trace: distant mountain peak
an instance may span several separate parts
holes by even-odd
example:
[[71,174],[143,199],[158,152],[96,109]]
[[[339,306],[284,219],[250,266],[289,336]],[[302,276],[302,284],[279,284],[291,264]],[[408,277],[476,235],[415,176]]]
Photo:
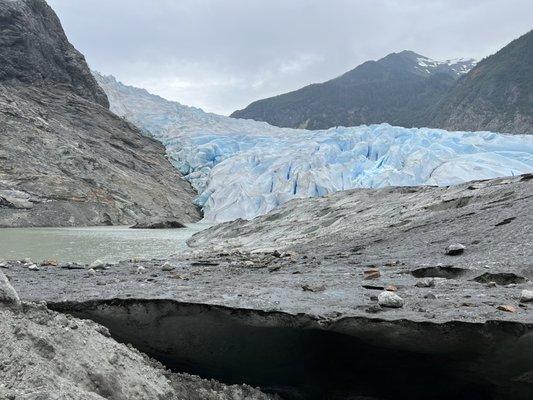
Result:
[[368,61],[340,76],[324,83],[311,85],[296,91],[252,103],[245,109],[234,112],[231,117],[264,121],[276,126],[296,128],[319,129],[342,125],[349,126],[387,122],[391,124],[410,127],[418,125],[422,112],[446,93],[462,75],[468,72],[477,62],[472,59],[465,59],[437,61],[410,50],[404,50],[397,53],[392,53],[376,61]]

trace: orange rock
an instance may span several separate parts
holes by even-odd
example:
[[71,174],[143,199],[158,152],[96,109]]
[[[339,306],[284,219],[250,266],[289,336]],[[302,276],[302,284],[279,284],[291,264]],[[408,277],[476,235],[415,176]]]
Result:
[[517,312],[517,308],[511,305],[499,305],[497,309],[501,311],[513,313]]
[[364,280],[376,279],[380,277],[381,276],[380,272],[378,268],[374,268],[364,271]]
[[386,291],[395,292],[399,289],[394,285],[388,285],[385,289]]

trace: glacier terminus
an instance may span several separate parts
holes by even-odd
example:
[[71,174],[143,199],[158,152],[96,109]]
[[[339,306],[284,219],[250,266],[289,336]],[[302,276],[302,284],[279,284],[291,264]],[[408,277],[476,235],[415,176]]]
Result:
[[291,199],[322,196],[338,191],[359,188],[378,188],[388,186],[409,186],[424,185],[447,186],[469,181],[516,175],[533,171],[533,135],[511,135],[489,132],[451,132],[439,129],[394,127],[387,124],[353,127],[340,127],[316,131],[273,127],[263,122],[240,120],[209,113],[152,95],[145,90],[124,85],[112,78],[94,74],[109,97],[112,111],[133,123],[164,144],[171,162],[199,192],[196,202],[203,209],[205,221],[220,222],[239,218],[250,219],[266,213]]

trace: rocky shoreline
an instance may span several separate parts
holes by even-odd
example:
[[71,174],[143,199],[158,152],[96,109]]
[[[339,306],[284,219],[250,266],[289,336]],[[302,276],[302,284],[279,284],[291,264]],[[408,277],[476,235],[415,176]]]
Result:
[[[533,394],[533,320],[532,219],[533,179],[528,175],[440,188],[430,187],[348,191],[317,199],[296,200],[252,221],[236,221],[215,226],[198,234],[189,241],[194,249],[167,260],[131,260],[113,264],[98,262],[88,265],[49,263],[34,265],[30,260],[0,263],[1,268],[23,301],[44,302],[52,309],[103,324],[118,341],[129,343],[175,371],[187,372],[229,383],[248,383],[289,399],[391,398],[393,387],[397,398],[427,399],[428,389],[441,393],[436,399],[462,398],[529,399]],[[342,366],[342,373],[331,375],[326,373],[334,365]]]

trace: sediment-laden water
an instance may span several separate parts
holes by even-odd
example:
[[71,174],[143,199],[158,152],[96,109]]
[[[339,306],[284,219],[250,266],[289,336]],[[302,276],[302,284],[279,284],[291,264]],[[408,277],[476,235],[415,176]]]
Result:
[[198,223],[189,225],[182,229],[158,230],[139,230],[126,227],[92,227],[70,228],[22,228],[0,229],[0,260],[13,260],[29,258],[36,262],[46,259],[56,259],[61,262],[68,262],[89,263],[97,259],[107,262],[112,262],[136,258],[146,259],[159,258],[166,258],[187,248],[186,241],[194,234],[209,227],[209,224]]

